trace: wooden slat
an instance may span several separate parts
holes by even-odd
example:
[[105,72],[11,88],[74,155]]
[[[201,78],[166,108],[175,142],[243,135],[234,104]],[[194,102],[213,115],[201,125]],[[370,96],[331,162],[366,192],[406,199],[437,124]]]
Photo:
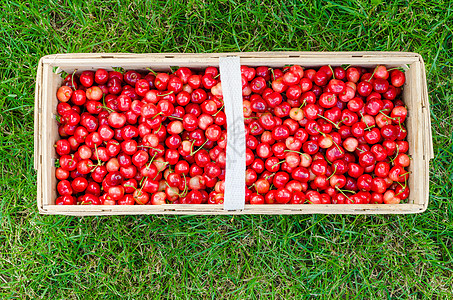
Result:
[[427,82],[425,65],[422,57],[420,55],[420,66],[422,74],[422,98],[424,109],[424,113],[426,121],[425,128],[427,132],[427,137],[429,145],[429,158],[432,159],[434,158],[433,142],[432,137],[432,130],[430,112],[430,106],[428,93]]
[[178,214],[201,215],[231,215],[254,214],[312,214],[316,213],[321,214],[404,214],[421,212],[424,209],[422,205],[405,204],[393,205],[359,205],[361,204],[353,205],[337,205],[333,204],[327,205],[246,205],[244,211],[227,211],[223,210],[223,205],[173,205],[172,204],[155,206],[151,205],[139,206],[140,205],[124,206],[104,206],[100,205],[92,206],[81,206],[83,205],[67,206],[52,205],[44,207],[47,214],[92,215],[108,215],[131,214]]
[[[411,88],[412,78],[413,76],[411,67],[405,71],[406,77],[406,82],[403,88],[403,100],[408,108],[408,115],[406,123],[406,127],[408,131],[407,140],[411,146],[415,141],[416,128],[413,120],[416,114],[411,112],[415,109],[412,99],[413,99],[413,92]],[[414,191],[414,181],[410,179],[408,183],[410,191],[413,191]],[[411,192],[409,198],[408,202],[412,204],[414,203],[414,196],[412,192]],[[414,155],[414,148],[410,146],[409,149],[409,155],[412,156]],[[413,172],[413,163],[409,167],[409,171]]]
[[42,69],[42,59],[38,62],[37,73],[35,88],[35,94],[34,117],[34,166],[35,170],[38,170],[38,161],[40,154],[39,146],[40,138],[39,140],[40,126],[40,114],[41,106],[40,108],[41,91]]
[[412,121],[415,121],[417,130],[416,140],[413,146],[415,151],[413,159],[414,165],[414,174],[413,179],[418,188],[415,192],[416,199],[415,204],[423,204],[423,202],[428,201],[426,194],[426,187],[428,183],[428,172],[426,169],[425,159],[427,159],[429,150],[429,144],[425,138],[426,134],[425,121],[424,115],[422,111],[423,101],[422,79],[421,66],[419,60],[413,64],[413,75],[412,90],[415,91],[413,100],[412,100],[415,105],[413,110],[417,112],[417,117]]
[[43,169],[41,165],[38,166],[37,177],[37,203],[38,209],[40,213],[46,213],[46,210],[43,209],[43,203],[42,186],[43,188],[42,179],[42,169]]
[[52,102],[51,104],[53,86],[52,85],[52,67],[48,64],[44,64],[43,69],[43,78],[42,109],[43,110],[42,117],[41,137],[42,139],[41,147],[42,155],[42,166],[41,164],[42,172],[42,193],[43,197],[42,202],[44,206],[55,202],[52,191],[57,187],[51,185],[54,174],[51,174],[52,167],[51,159],[53,155],[52,145],[54,145],[56,141],[50,137],[55,135],[55,121],[52,117]]
[[378,57],[390,57],[411,58],[413,62],[419,60],[420,56],[419,54],[410,52],[390,52],[368,51],[344,52],[302,52],[279,51],[275,52],[237,52],[215,53],[147,53],[143,54],[125,53],[74,53],[49,55],[44,57],[46,63],[48,62],[52,63],[59,59],[84,59],[88,58],[105,59],[113,58],[127,60],[131,59],[150,58],[190,58],[190,57],[202,59],[211,58],[217,58],[221,56],[235,55],[245,58],[278,58],[301,57],[317,58],[315,57],[328,58],[333,56],[338,57],[343,56],[352,58],[357,57]]
[[[218,58],[206,58],[201,60],[195,57],[162,58],[156,57],[149,57],[147,58],[138,58],[119,63],[118,59],[112,58],[108,58],[100,60],[96,58],[80,59],[76,59],[76,67],[80,70],[86,70],[95,69],[100,67],[104,68],[123,67],[126,69],[144,69],[149,66],[158,71],[165,71],[169,70],[169,66],[186,66],[192,68],[199,68],[209,66],[218,66]],[[337,56],[333,57],[289,57],[284,59],[286,64],[298,64],[310,67],[315,67],[329,64],[333,66],[337,66],[347,64],[351,64],[369,67],[379,64],[396,65],[410,64],[414,62],[415,58],[385,57],[358,57]],[[259,66],[265,64],[270,67],[275,67],[282,66],[282,58],[276,57],[267,57],[264,62],[262,57],[253,57],[247,58],[245,57],[240,59],[242,64],[252,66]],[[69,73],[74,69],[74,59],[63,59],[47,60],[50,65],[59,67]]]

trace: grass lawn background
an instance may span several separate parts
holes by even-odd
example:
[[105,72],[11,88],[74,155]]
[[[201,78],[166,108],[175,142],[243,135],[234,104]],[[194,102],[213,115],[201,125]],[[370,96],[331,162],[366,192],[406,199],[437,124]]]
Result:
[[[28,2],[0,0],[0,198],[0,298],[19,297],[52,299],[69,298],[183,298],[187,299],[252,298],[306,298],[453,299],[453,245],[452,168],[453,10],[452,1],[392,1],[391,5],[379,1],[313,2],[304,4],[298,1],[150,1],[134,4],[127,1],[76,1]],[[269,51],[273,50],[330,51],[375,50],[380,51],[411,51],[421,53],[426,63],[431,108],[435,157],[430,166],[430,203],[427,211],[420,215],[392,216],[332,216],[318,215],[296,216],[134,216],[92,217],[41,216],[36,212],[36,173],[33,168],[33,112],[36,69],[39,58],[47,54],[78,52],[190,52]]]

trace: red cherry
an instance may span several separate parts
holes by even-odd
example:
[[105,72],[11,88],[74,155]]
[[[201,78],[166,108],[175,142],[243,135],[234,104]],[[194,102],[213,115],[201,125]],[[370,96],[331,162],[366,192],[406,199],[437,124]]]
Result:
[[170,77],[168,74],[164,73],[158,73],[156,76],[154,83],[154,86],[159,90],[166,90]]
[[410,157],[406,154],[404,153],[400,153],[395,159],[394,161],[395,165],[396,165],[403,167],[408,167],[410,164]]
[[285,188],[279,188],[276,193],[275,195],[275,199],[278,203],[282,204],[286,204],[286,203],[290,202],[291,198],[291,192],[290,192]]
[[381,162],[383,161],[376,163],[376,168],[375,166],[374,172],[378,177],[385,178],[388,176],[390,169],[390,165],[386,162]]
[[331,79],[328,84],[328,87],[332,92],[333,93],[338,95],[344,92],[346,88],[346,84],[341,80],[337,79]]
[[98,101],[102,99],[103,93],[101,89],[97,86],[95,86],[88,88],[86,91],[86,98],[89,100]]
[[67,102],[70,100],[73,93],[73,89],[67,86],[63,86],[59,88],[57,92],[57,97],[60,102]]
[[372,146],[370,151],[373,153],[376,159],[376,161],[382,161],[386,159],[387,158],[387,154],[385,149],[382,145],[378,144],[376,144]]
[[405,171],[403,167],[399,166],[395,166],[390,170],[389,174],[389,178],[394,181],[399,182],[404,182],[408,180],[409,176],[409,172]]
[[399,204],[401,200],[400,198],[396,196],[394,191],[390,190],[388,190],[384,193],[383,198],[383,200],[385,204]]
[[365,139],[368,144],[375,144],[379,142],[380,142],[382,135],[381,137],[381,132],[378,128],[374,128],[369,131],[366,132],[364,136]]
[[291,174],[292,178],[301,182],[308,182],[310,175],[308,169],[307,169],[304,167],[299,167],[295,169],[294,169]]
[[252,194],[250,198],[250,204],[255,205],[264,204],[265,202],[264,197],[261,195],[256,194]]
[[105,84],[108,80],[109,77],[108,72],[104,69],[97,69],[94,75],[94,79],[97,84]]
[[306,194],[307,199],[309,204],[321,204],[321,196],[319,192],[315,191],[308,191]]
[[81,75],[80,76],[79,80],[82,85],[86,87],[89,87],[93,85],[94,81],[94,77],[95,75],[93,71],[83,71]]
[[373,85],[369,82],[366,81],[362,81],[357,84],[357,91],[360,95],[365,97],[369,95],[372,91],[373,89]]
[[73,205],[77,204],[75,197],[68,195],[63,195],[65,196],[58,197],[56,200],[56,205]]
[[398,70],[394,70],[390,72],[391,81],[392,85],[396,87],[400,87],[404,85],[405,81],[405,75],[402,71]]
[[73,190],[71,184],[68,180],[61,180],[63,181],[59,181],[57,185],[57,190],[60,196],[70,196],[73,192]]

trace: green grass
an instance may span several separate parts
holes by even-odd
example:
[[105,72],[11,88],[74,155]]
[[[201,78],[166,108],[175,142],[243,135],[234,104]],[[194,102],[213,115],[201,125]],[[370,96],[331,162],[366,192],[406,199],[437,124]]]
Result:
[[[453,6],[451,1],[393,1],[392,5],[379,1],[316,2],[303,4],[298,1],[175,1],[152,1],[136,4],[125,1],[90,1],[84,6],[82,1],[28,2],[0,0],[0,196],[0,293],[3,298],[170,298],[199,299],[242,298],[387,299],[453,299],[453,227],[452,186],[453,84]],[[33,124],[34,84],[38,59],[46,54],[76,52],[189,52],[268,51],[273,50],[333,51],[370,50],[413,51],[422,54],[426,62],[431,108],[435,158],[431,161],[430,202],[427,212],[420,215],[394,216],[217,216],[134,216],[90,217],[40,216],[36,207],[36,173],[33,168]]]

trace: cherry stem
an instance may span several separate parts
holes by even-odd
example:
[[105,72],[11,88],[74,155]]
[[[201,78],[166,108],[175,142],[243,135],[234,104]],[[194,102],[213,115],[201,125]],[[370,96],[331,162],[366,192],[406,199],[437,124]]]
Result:
[[379,113],[383,114],[383,115],[392,120],[397,122],[399,127],[400,127],[401,132],[402,131],[405,131],[402,126],[401,123],[401,118],[399,117],[393,118],[387,115],[381,110]]
[[404,131],[403,127],[401,125],[401,119],[400,117],[394,118],[390,117],[389,115],[385,114],[383,110],[380,110],[379,113],[383,115],[389,119],[397,122],[398,124],[398,125],[402,131]]
[[297,153],[301,155],[304,155],[306,153],[298,152],[300,151],[290,150],[284,150],[284,152],[292,152]]
[[143,183],[149,178],[147,177],[143,177],[140,182],[140,185],[141,187],[138,193],[140,195],[142,195],[142,190],[144,186],[144,185]]
[[374,76],[376,71],[377,71],[378,66],[376,66],[371,76],[368,80],[369,83],[373,77]]
[[169,118],[174,118],[175,119],[182,120],[184,119],[176,116],[169,116]]
[[211,116],[215,117],[224,107],[224,102],[223,104],[219,110]]
[[388,69],[387,68],[387,72],[391,71],[396,70],[404,71],[404,69],[400,67],[396,67]]
[[393,159],[390,159],[390,161],[393,165],[394,161],[399,154],[399,149],[398,144],[396,144],[396,148],[397,150],[396,154]]
[[206,139],[206,141],[194,152],[192,151],[193,143],[196,141],[194,140],[191,147],[191,151],[190,156],[192,156],[202,149],[204,145],[208,142],[208,139]]
[[148,169],[152,163],[154,159],[157,154],[157,151],[153,156],[149,163],[146,167]]
[[269,69],[272,75],[274,81],[275,80],[275,76],[273,68],[269,68],[268,71]]
[[[375,125],[370,126],[366,123],[365,118],[363,121],[367,127],[366,126],[365,130],[372,130],[370,129],[375,127]],[[360,112],[360,114],[363,120],[364,117],[362,112]]]
[[160,131],[160,130],[162,126],[162,122],[161,121],[159,128],[158,127],[157,131],[154,132],[154,134]]
[[71,77],[72,86],[75,88],[74,83],[74,76],[77,70],[78,69],[75,69],[72,74]]
[[[334,143],[341,153],[342,153],[342,151],[340,147],[333,139],[332,137],[332,142]],[[314,129],[324,137],[326,137],[326,134],[315,128]]]
[[147,70],[151,72],[154,76],[157,76],[157,73],[153,70],[151,68],[147,68]]
[[303,103],[300,105],[297,111],[297,114],[301,108],[306,104],[306,99],[304,99]]
[[285,162],[287,161],[285,160],[282,161],[277,163],[272,166],[272,168],[276,166]]
[[334,170],[333,172],[327,179],[327,180],[331,180],[329,179],[334,175],[335,175],[337,169],[337,165],[334,166]]
[[268,180],[268,179],[276,174],[275,172],[265,177],[264,179]]
[[404,189],[403,189],[398,193],[394,195],[397,196],[401,194],[402,192],[403,194]]
[[142,178],[139,183],[140,187],[143,183],[143,182],[149,177],[142,177]]
[[344,190],[341,189],[337,187],[339,186],[335,186],[335,189],[345,196],[348,199],[352,202],[354,203],[354,201],[345,194],[345,191],[348,192],[352,192],[354,195],[355,193],[354,191]]
[[391,117],[386,114],[385,114],[383,110],[380,110],[379,113],[383,115],[389,119],[397,121],[396,120],[396,119]]
[[151,146],[141,145],[137,147],[143,147],[152,149],[156,151],[160,151],[160,150]]
[[345,189],[341,189],[337,187],[336,188],[336,189],[344,192],[348,192],[353,194],[357,193],[354,191]]
[[405,182],[404,186],[400,183],[397,181],[397,183],[403,188],[398,194],[394,195],[397,196],[402,193],[403,193],[407,186],[407,181],[405,178]]
[[328,66],[332,72],[333,79],[336,79],[335,76],[334,72],[331,66],[332,65],[328,65]]
[[95,146],[95,150],[96,156],[98,163],[98,165],[102,165],[101,164],[99,157],[99,153],[98,152],[96,143],[93,145]]
[[367,150],[363,149],[359,149],[358,147],[355,149],[361,153],[365,152]]
[[182,197],[183,197],[187,196],[188,190],[188,185],[186,183],[186,178],[184,173],[182,173],[182,174],[184,178],[184,183],[185,183],[183,192],[182,193]]
[[115,112],[116,111],[104,105],[97,105],[96,108],[102,108],[106,109],[109,113]]
[[151,118],[153,119],[162,114],[164,113],[160,112],[158,113],[154,116]]
[[188,184],[186,182],[186,178],[184,173],[182,173],[184,180],[184,189],[182,193],[182,197],[183,197],[187,196],[188,190]]
[[332,139],[333,142],[336,146],[340,152],[340,153],[344,154],[343,151],[339,145]]
[[174,93],[174,91],[170,91],[169,93],[164,94],[160,94],[156,95],[161,97],[170,95]]
[[213,79],[217,79],[220,75],[220,73],[218,74],[217,75],[213,77]]
[[408,174],[411,174],[411,172],[405,172],[407,173],[400,174],[399,177],[404,176]]
[[326,137],[326,134],[320,131],[319,129],[315,128],[314,129],[314,130],[321,134],[323,137]]
[[397,181],[395,182],[403,188],[406,188],[407,184],[407,182],[405,179],[405,185],[404,185],[401,183]]
[[135,190],[136,190],[138,189],[133,186],[134,185],[129,185],[127,184],[122,186],[126,187],[130,187],[134,189]]
[[165,162],[158,171],[156,175],[153,179],[154,180],[155,180],[161,171],[165,168],[167,164],[170,164],[167,162]]
[[[339,128],[338,124],[335,123],[329,119],[324,116],[320,114],[317,114],[318,117],[320,117],[325,120],[329,122],[334,125],[336,129],[340,129]],[[340,122],[341,123],[343,120]]]
[[165,183],[169,188],[171,190],[180,197],[182,197],[182,195],[181,194],[176,192],[173,188],[173,187],[170,186],[166,180]]

